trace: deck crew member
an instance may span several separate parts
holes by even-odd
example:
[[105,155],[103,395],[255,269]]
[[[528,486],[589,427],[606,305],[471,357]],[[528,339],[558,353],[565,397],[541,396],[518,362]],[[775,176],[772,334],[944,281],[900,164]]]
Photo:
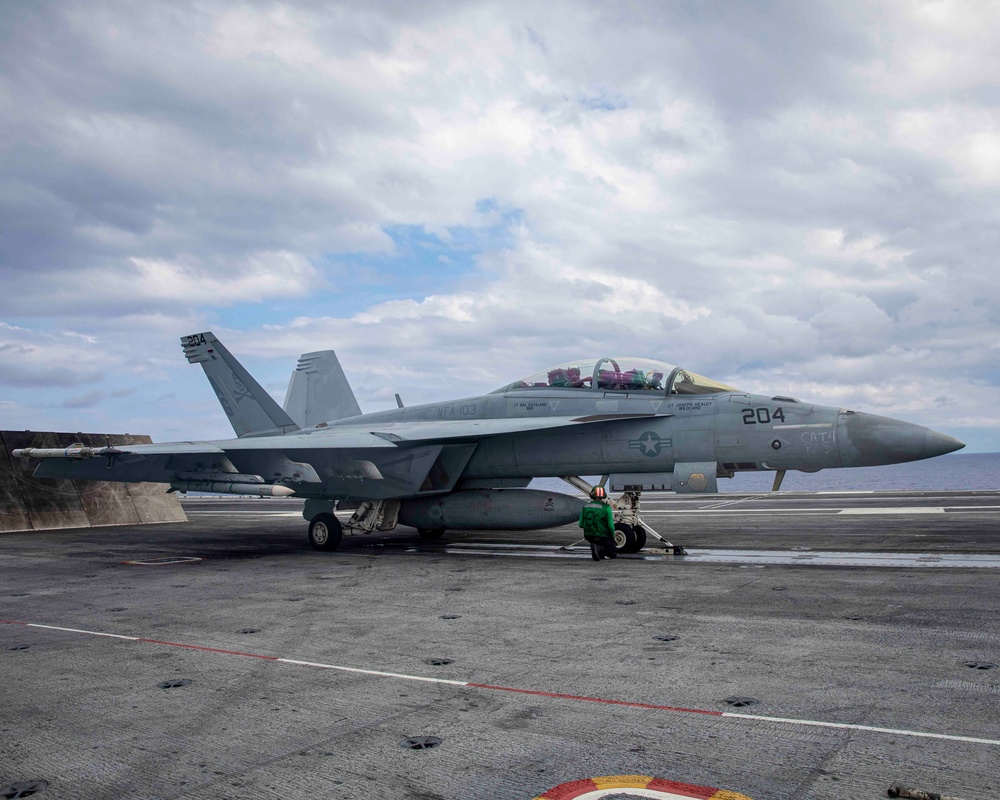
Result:
[[599,560],[604,557],[615,558],[617,554],[614,541],[614,522],[612,509],[609,503],[606,490],[601,486],[596,486],[591,491],[591,501],[583,507],[578,524],[584,531],[584,537],[589,542],[593,560]]

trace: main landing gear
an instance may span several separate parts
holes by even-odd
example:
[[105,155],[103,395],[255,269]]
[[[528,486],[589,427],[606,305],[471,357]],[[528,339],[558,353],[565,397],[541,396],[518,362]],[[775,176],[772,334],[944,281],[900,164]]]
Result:
[[370,533],[376,530],[381,531],[391,530],[395,527],[400,505],[399,500],[362,501],[345,525],[333,513],[333,502],[328,500],[307,499],[302,512],[303,517],[309,521],[308,536],[310,544],[316,549],[330,551],[338,549],[345,534]]
[[316,549],[330,551],[335,550],[340,546],[343,536],[343,527],[339,520],[331,513],[320,513],[311,519],[308,530],[308,537],[311,545]]
[[[674,544],[665,539],[644,521],[640,515],[640,492],[626,491],[619,499],[611,501],[615,525],[614,541],[616,553],[636,553],[645,547],[649,536],[657,539],[666,553],[677,555],[685,555],[683,546]],[[594,487],[583,479],[576,476],[561,476],[562,480],[589,495]],[[604,486],[610,476],[603,476],[599,485]],[[568,545],[563,549],[569,549],[580,542],[576,542],[572,545]]]

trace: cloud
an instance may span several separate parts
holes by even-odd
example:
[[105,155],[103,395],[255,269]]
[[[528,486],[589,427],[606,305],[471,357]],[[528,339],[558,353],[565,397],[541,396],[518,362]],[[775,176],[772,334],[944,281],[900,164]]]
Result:
[[851,295],[845,292],[837,292],[826,296],[823,301],[824,308],[810,319],[810,324],[824,341],[826,351],[839,355],[864,355],[883,351],[892,331],[892,319],[868,297]]
[[979,187],[1000,187],[1000,109],[948,104],[931,108],[901,111],[894,115],[890,123],[890,137],[893,142],[928,159],[941,161],[950,167],[955,180]]
[[[570,357],[611,353],[648,354],[748,388],[905,410],[918,421],[940,421],[939,396],[953,398],[948,419],[990,420],[998,401],[996,252],[1000,252],[996,96],[1000,34],[981,22],[990,7],[945,3],[719,5],[559,3],[226,4],[210,2],[151,7],[105,2],[83,8],[43,3],[0,13],[0,220],[0,309],[10,324],[0,334],[0,382],[27,394],[47,386],[66,392],[48,403],[106,406],[156,432],[206,431],[219,424],[198,374],[177,358],[176,336],[212,328],[271,385],[281,386],[297,353],[333,345],[358,379],[366,404],[392,404],[392,391],[427,400],[484,390]],[[926,376],[947,371],[949,389],[925,392]],[[162,394],[164,383],[180,398],[154,409],[141,403]]]
[[[177,262],[131,257],[126,264],[112,266],[75,268],[53,273],[44,283],[39,283],[34,275],[26,273],[12,277],[8,286],[13,292],[0,299],[0,308],[11,314],[46,316],[89,313],[93,314],[110,312],[121,315],[140,309],[145,313],[189,307],[193,304],[219,306],[289,297],[302,297],[312,290],[318,290],[326,283],[319,271],[298,254],[286,252],[248,253],[244,258],[225,267],[189,257]],[[81,308],[81,298],[86,298],[86,308]]]
[[108,394],[101,390],[96,390],[80,395],[75,396],[67,399],[60,404],[60,407],[74,409],[92,408],[108,398]]
[[70,388],[101,380],[105,376],[86,338],[71,334],[43,335],[0,322],[0,385],[11,387],[26,387],[33,388],[56,387]]

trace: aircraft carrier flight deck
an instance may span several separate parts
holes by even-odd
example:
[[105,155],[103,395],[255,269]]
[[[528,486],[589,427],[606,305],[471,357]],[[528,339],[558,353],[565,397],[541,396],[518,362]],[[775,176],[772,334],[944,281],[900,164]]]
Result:
[[643,516],[658,533],[688,550],[683,556],[665,554],[652,538],[640,553],[594,563],[573,526],[543,531],[446,534],[440,541],[425,542],[411,529],[346,538],[337,552],[319,552],[308,545],[300,501],[272,499],[186,499],[189,522],[0,535],[0,797],[73,798],[413,798],[529,800],[544,797],[704,797],[772,800],[886,797],[889,787],[968,800],[1000,797],[1000,492],[872,492],[817,494],[784,492],[770,495],[643,495]]

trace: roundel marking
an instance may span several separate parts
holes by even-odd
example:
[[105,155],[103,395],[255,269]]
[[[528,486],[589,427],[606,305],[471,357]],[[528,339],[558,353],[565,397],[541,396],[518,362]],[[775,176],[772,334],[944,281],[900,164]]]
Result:
[[637,439],[629,440],[628,444],[630,449],[638,449],[641,453],[647,457],[654,457],[660,454],[663,444],[661,437],[655,431],[646,431]]
[[534,798],[534,800],[596,800],[613,794],[667,800],[752,800],[747,796],[721,789],[677,782],[649,776],[637,775],[619,775],[589,778],[561,784]]

